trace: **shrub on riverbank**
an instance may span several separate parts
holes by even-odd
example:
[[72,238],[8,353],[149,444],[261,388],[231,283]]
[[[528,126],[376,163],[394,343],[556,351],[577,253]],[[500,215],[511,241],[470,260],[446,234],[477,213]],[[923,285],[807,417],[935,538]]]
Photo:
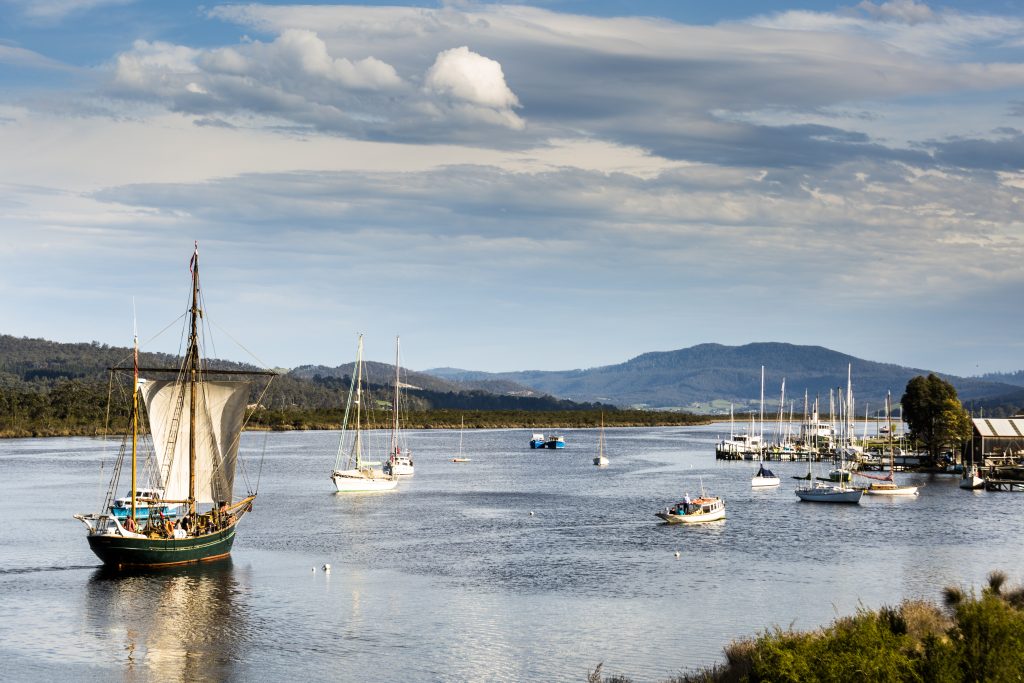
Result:
[[[980,594],[955,587],[946,588],[944,607],[921,601],[907,601],[896,607],[883,607],[877,610],[860,609],[855,616],[841,618],[819,630],[803,632],[773,628],[754,638],[735,642],[725,648],[726,663],[668,679],[667,683],[843,682],[852,680],[917,683],[1001,682],[1019,681],[1024,671],[1024,587],[1005,591],[1006,574],[994,571]],[[588,673],[588,683],[629,683],[630,679],[620,674],[612,678],[601,678],[600,667]]]

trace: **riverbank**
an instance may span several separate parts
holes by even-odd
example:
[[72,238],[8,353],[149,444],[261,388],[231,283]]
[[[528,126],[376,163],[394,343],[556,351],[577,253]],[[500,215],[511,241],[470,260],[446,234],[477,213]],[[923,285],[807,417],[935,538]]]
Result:
[[[1024,667],[1024,587],[1006,588],[1006,574],[992,571],[980,594],[957,587],[948,587],[943,591],[944,605],[918,600],[908,600],[895,607],[883,607],[877,610],[859,609],[855,615],[839,618],[827,627],[812,631],[769,629],[756,638],[737,641],[724,648],[726,663],[669,678],[663,683],[719,683],[783,681],[795,682],[864,680],[875,681],[983,681],[999,683],[1019,680]],[[601,663],[588,673],[587,683],[631,683],[631,679],[625,674],[603,675]]]
[[[403,429],[504,429],[526,429],[540,431],[589,428],[598,428],[602,420],[607,428],[686,426],[711,424],[716,420],[710,416],[673,412],[629,410],[536,412],[526,411],[478,411],[433,410],[411,412],[402,416]],[[335,411],[293,410],[257,410],[246,424],[246,431],[291,431],[336,430],[341,428],[341,416]],[[76,424],[41,422],[6,428],[0,432],[0,438],[68,437],[75,436],[102,436],[105,431],[102,423],[82,423]],[[391,413],[379,412],[369,417],[364,416],[364,429],[388,429],[391,424]],[[127,424],[110,426],[106,434],[122,434]]]

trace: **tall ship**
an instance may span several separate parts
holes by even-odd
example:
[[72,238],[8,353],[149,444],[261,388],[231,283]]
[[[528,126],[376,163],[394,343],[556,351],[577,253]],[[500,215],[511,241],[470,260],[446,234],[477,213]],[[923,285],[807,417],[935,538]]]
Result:
[[[121,568],[181,565],[224,558],[230,554],[238,525],[257,497],[255,490],[236,498],[234,488],[240,436],[246,417],[251,382],[209,379],[213,376],[276,376],[271,371],[209,370],[201,356],[200,320],[204,318],[199,275],[199,253],[197,244],[190,263],[191,281],[191,304],[187,316],[188,342],[180,367],[140,368],[136,332],[132,368],[111,367],[111,373],[132,372],[130,428],[122,443],[103,507],[99,513],[74,515],[86,525],[89,548],[108,566]],[[129,495],[115,500],[115,492],[127,460],[131,467]],[[139,441],[149,441],[149,456],[144,458]],[[143,424],[143,408],[148,421],[148,431]],[[166,378],[143,380],[142,375]],[[148,481],[139,482],[144,473]]]

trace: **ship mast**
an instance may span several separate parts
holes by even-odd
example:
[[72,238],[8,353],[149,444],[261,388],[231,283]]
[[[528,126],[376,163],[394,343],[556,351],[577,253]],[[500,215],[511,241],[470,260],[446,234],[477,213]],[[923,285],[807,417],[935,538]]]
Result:
[[391,453],[397,457],[400,453],[400,449],[398,436],[399,430],[399,350],[400,338],[396,336],[395,386],[393,402],[393,415],[391,441]]
[[363,335],[359,334],[356,363],[356,427],[354,443],[355,460],[356,470],[361,469],[361,413],[362,391],[363,351]]
[[131,487],[131,517],[134,521],[136,517],[137,479],[137,448],[138,426],[138,394],[139,376],[137,324],[133,316],[133,386],[131,415],[132,431]]
[[189,420],[189,493],[188,497],[189,513],[194,516],[196,509],[196,413],[197,391],[197,377],[199,366],[198,333],[198,319],[201,314],[198,304],[199,278],[199,267],[198,244],[197,241],[191,263],[192,277],[192,301],[190,315],[190,335],[187,364],[187,370],[189,375],[190,395]]

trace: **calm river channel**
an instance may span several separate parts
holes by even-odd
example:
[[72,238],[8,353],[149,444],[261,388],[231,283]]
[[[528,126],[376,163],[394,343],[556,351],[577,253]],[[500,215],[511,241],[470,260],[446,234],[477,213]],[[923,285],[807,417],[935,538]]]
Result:
[[[338,445],[337,432],[247,433],[243,436],[244,475],[236,481],[236,494],[260,480],[255,509],[241,524],[231,560],[193,568],[123,575],[102,570],[73,514],[99,509],[118,444],[85,437],[0,441],[0,677],[8,680],[441,681],[581,681],[601,661],[606,674],[625,673],[637,681],[654,681],[722,659],[723,645],[775,625],[809,629],[856,610],[918,597],[937,600],[944,585],[980,586],[991,569],[1005,570],[1013,583],[1021,582],[1024,494],[961,491],[952,476],[904,475],[924,488],[915,500],[887,500],[865,496],[859,507],[799,503],[791,475],[806,473],[806,463],[774,464],[784,483],[777,490],[751,491],[752,462],[716,462],[713,443],[729,430],[727,423],[703,427],[606,430],[611,465],[602,471],[591,464],[597,448],[597,430],[565,430],[565,450],[529,450],[530,430],[466,431],[463,463],[450,462],[458,454],[459,431],[407,432],[417,474],[391,493],[335,495],[329,475]],[[665,527],[653,513],[702,487],[726,499],[727,520],[700,527]]]

